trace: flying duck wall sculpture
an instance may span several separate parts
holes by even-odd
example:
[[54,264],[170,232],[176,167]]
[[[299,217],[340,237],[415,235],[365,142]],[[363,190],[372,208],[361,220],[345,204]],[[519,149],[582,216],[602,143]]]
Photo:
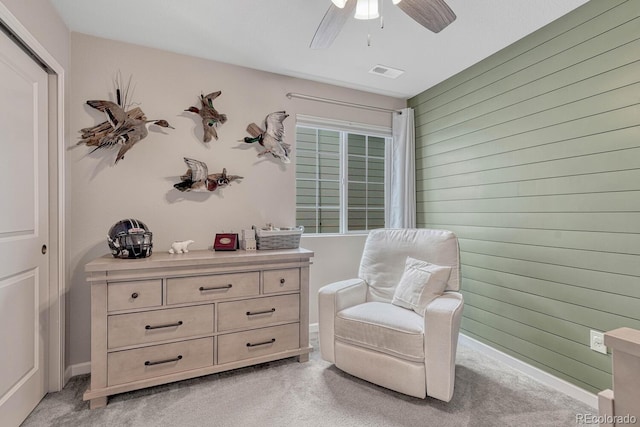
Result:
[[244,143],[253,143],[257,142],[266,149],[258,154],[259,157],[269,154],[285,163],[290,163],[289,156],[291,145],[284,142],[284,127],[283,122],[289,115],[284,111],[277,111],[267,115],[264,121],[265,131],[254,123],[248,124],[247,131],[252,137],[244,137]]
[[207,191],[212,192],[219,188],[225,187],[230,183],[237,180],[243,179],[243,177],[235,175],[228,175],[225,167],[221,173],[209,174],[207,165],[203,162],[193,159],[184,157],[184,160],[188,167],[187,172],[180,177],[181,182],[173,185],[178,190],[184,192],[203,192]]
[[141,110],[134,116],[130,116],[117,104],[110,101],[98,100],[88,100],[86,103],[92,107],[104,113],[110,126],[104,132],[94,133],[91,128],[82,130],[83,135],[82,139],[78,144],[84,143],[88,146],[95,146],[94,151],[105,148],[109,148],[120,145],[120,149],[115,160],[115,165],[120,160],[124,158],[125,153],[130,150],[133,146],[148,135],[148,126],[155,125],[162,127],[174,129],[166,120],[146,120]]
[[85,101],[88,105],[104,113],[107,120],[95,126],[81,129],[81,139],[77,144],[84,144],[88,146],[95,147],[91,152],[101,149],[121,146],[116,158],[115,163],[124,158],[125,153],[131,149],[134,145],[148,135],[148,126],[153,125],[173,129],[166,120],[147,120],[142,110],[138,107],[125,111],[128,105],[127,101],[130,94],[131,82],[131,76],[122,94],[121,87],[121,76],[119,72],[115,78],[116,94],[116,102],[101,100],[91,100]]
[[216,91],[205,96],[201,94],[200,97],[201,107],[199,108],[192,106],[185,110],[186,111],[195,113],[200,115],[204,131],[203,142],[210,142],[212,138],[217,140],[218,138],[217,132],[215,128],[219,125],[224,124],[227,120],[226,114],[220,114],[213,106],[213,102],[217,97],[221,95],[222,91]]

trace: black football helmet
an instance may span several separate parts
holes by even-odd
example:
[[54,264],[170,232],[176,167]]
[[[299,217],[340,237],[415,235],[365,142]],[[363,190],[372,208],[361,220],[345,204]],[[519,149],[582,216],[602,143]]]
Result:
[[108,243],[114,257],[119,258],[142,258],[150,256],[152,252],[152,234],[144,223],[135,219],[125,219],[119,221],[110,228],[108,235]]

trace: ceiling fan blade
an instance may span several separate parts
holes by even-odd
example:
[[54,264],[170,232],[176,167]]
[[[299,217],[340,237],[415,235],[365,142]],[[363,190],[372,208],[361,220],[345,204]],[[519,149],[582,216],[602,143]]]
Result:
[[348,0],[344,8],[339,8],[332,3],[324,16],[315,33],[309,48],[318,49],[328,48],[333,42],[341,30],[347,20],[352,14],[356,4],[356,0]]
[[456,19],[456,15],[443,0],[403,0],[396,5],[409,16],[421,25],[433,32],[438,33]]

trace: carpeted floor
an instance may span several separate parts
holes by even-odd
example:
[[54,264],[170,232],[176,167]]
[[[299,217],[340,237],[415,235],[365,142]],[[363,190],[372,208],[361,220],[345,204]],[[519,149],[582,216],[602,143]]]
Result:
[[349,376],[321,359],[315,350],[308,364],[289,359],[118,395],[111,397],[106,408],[91,410],[81,397],[89,382],[89,375],[74,377],[61,392],[47,395],[22,425],[26,427],[35,426],[231,426],[432,426],[436,427],[461,426],[578,426],[575,415],[588,413],[597,414],[594,409],[546,386],[495,360],[464,346],[458,346],[455,393],[451,402],[445,403],[429,398],[424,400],[406,396]]

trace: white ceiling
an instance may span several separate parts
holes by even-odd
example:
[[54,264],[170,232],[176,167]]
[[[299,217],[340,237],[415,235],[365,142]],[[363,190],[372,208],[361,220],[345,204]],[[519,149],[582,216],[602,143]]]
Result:
[[[349,20],[331,47],[324,50],[313,50],[307,47],[332,0],[51,0],[68,26],[73,31],[282,74],[403,98],[411,97],[446,79],[583,4],[586,0],[446,0],[458,19],[438,34],[431,33],[416,23],[388,0],[383,0],[385,28],[380,30],[378,20],[366,21]],[[376,63],[401,69],[406,72],[395,80],[367,73]],[[372,46],[367,46],[368,31],[372,37]]]

